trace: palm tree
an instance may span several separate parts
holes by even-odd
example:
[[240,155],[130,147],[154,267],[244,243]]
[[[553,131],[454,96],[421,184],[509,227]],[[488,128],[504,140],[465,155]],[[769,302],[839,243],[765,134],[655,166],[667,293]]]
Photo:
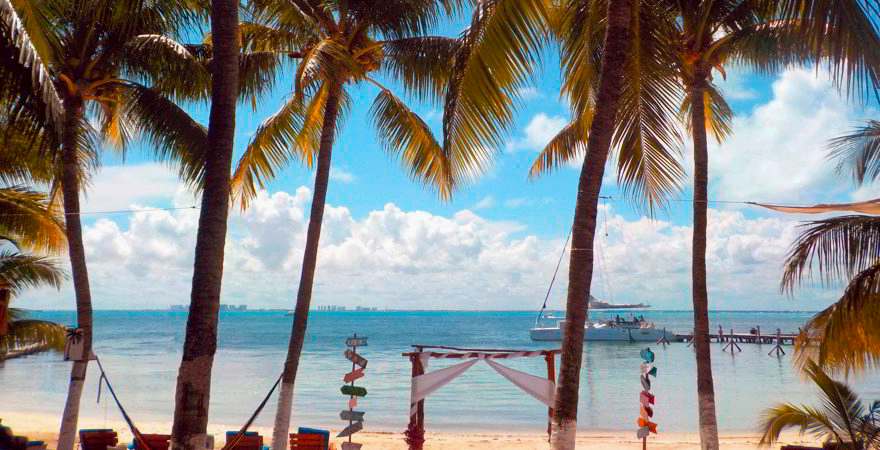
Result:
[[[64,344],[65,328],[60,325],[44,321],[24,319],[21,311],[8,308],[13,296],[28,288],[48,285],[58,288],[65,274],[58,268],[54,260],[22,253],[21,249],[59,252],[65,245],[64,231],[60,219],[49,210],[44,194],[18,187],[0,188],[0,360],[10,350],[23,347],[36,346],[57,349]],[[0,180],[7,179],[20,171],[15,168],[16,162],[10,161],[9,165],[0,168]]]
[[827,442],[825,448],[845,450],[864,450],[880,448],[880,428],[876,420],[877,410],[880,406],[877,402],[867,409],[857,395],[847,384],[832,379],[816,362],[808,361],[804,371],[820,391],[822,402],[822,408],[787,403],[778,405],[765,410],[759,427],[763,434],[760,445],[770,446],[779,440],[780,435],[785,429],[796,428],[802,433],[808,433]]
[[211,104],[207,140],[209,150],[205,156],[202,199],[195,253],[190,309],[187,322],[183,356],[178,374],[171,448],[192,450],[205,448],[212,365],[217,343],[217,326],[230,195],[230,177],[234,140],[236,103],[240,92],[239,79],[239,2],[235,0],[211,0],[212,61],[211,66]]
[[[146,84],[179,67],[178,63],[191,59],[186,49],[171,39],[175,32],[196,17],[178,1],[54,0],[39,2],[12,0],[0,7],[5,22],[16,26],[4,42],[4,48],[16,51],[17,58],[6,58],[1,73],[18,74],[33,87],[3,98],[4,105],[30,104],[29,123],[36,123],[33,141],[53,163],[52,184],[53,197],[59,193],[63,203],[68,247],[77,304],[77,326],[81,330],[86,356],[91,354],[92,335],[91,300],[82,234],[79,199],[81,188],[89,173],[97,165],[100,142],[107,141],[122,149],[135,132],[143,132],[157,147],[156,154],[167,159],[182,157],[195,165],[201,148],[192,149],[188,132],[198,128],[182,109]],[[59,450],[72,450],[75,436],[79,402],[88,361],[75,361],[72,366],[70,385],[59,437]],[[16,123],[4,123],[7,132],[18,127]],[[61,111],[56,115],[56,98],[60,99]]]
[[[845,282],[846,286],[840,299],[813,317],[804,327],[796,343],[796,353],[801,364],[814,360],[821,366],[844,372],[857,371],[880,366],[880,303],[877,299],[880,292],[880,217],[873,215],[847,215],[804,223],[801,234],[793,245],[785,263],[782,284],[783,291],[792,292],[801,283],[811,278],[814,268],[818,268],[820,283],[831,285]],[[831,157],[838,160],[838,169],[842,172],[849,172],[858,184],[875,181],[880,173],[880,122],[872,120],[848,134],[831,141]],[[852,209],[847,205],[840,205],[836,210],[844,211]]]
[[23,254],[15,250],[0,250],[0,360],[3,360],[8,351],[36,346],[42,349],[63,349],[66,335],[66,327],[47,321],[26,319],[22,311],[8,308],[11,298],[27,288],[48,285],[59,289],[65,274],[53,260],[42,257]]
[[[726,65],[735,64],[769,74],[788,64],[803,65],[827,62],[831,78],[855,95],[871,91],[880,79],[880,37],[875,26],[878,11],[868,2],[854,1],[818,3],[805,0],[765,1],[667,1],[647,2],[655,17],[653,22],[640,22],[641,38],[657,41],[657,51],[650,54],[655,64],[633,68],[638,72],[669,68],[671,73],[657,74],[659,80],[671,75],[684,90],[679,96],[683,118],[693,138],[694,162],[692,284],[700,425],[702,448],[718,449],[718,441],[709,343],[708,300],[706,273],[706,245],[708,190],[708,132],[720,141],[730,130],[731,110],[712,80],[713,70],[723,74]],[[619,160],[622,181],[637,186],[636,191],[667,193],[675,180],[674,166],[667,160],[654,158],[647,151]],[[567,145],[583,138],[582,127],[592,119],[589,97],[575,111],[575,119],[545,150],[533,167],[533,173],[539,173],[583,154],[583,146]],[[667,147],[676,142],[668,139],[666,115],[655,113],[663,103],[634,103],[622,109],[635,108],[641,115],[656,116],[662,120],[643,121],[640,147],[650,150],[654,147]],[[574,60],[570,65],[578,70],[566,86],[591,85],[590,71]],[[665,84],[663,99],[674,98],[673,85]],[[620,135],[625,134],[631,123],[623,119]],[[651,83],[636,83],[635,89],[651,89]],[[587,35],[590,27],[582,27],[583,31],[574,35]]]
[[[485,150],[478,146],[449,148],[440,145],[425,122],[375,76],[381,71],[390,78],[401,81],[407,91],[424,100],[438,102],[450,83],[450,69],[476,47],[476,34],[458,39],[424,35],[438,20],[441,13],[455,11],[458,2],[443,0],[390,0],[379,3],[349,0],[330,3],[311,0],[298,0],[293,8],[286,2],[268,1],[256,2],[256,16],[261,22],[242,24],[243,40],[251,50],[272,49],[299,60],[291,96],[281,109],[261,125],[240,160],[233,177],[234,188],[244,209],[260,188],[291,160],[300,159],[310,167],[316,163],[316,176],[294,317],[279,397],[273,440],[278,449],[286,446],[295,380],[306,331],[335,137],[341,118],[349,103],[348,90],[359,84],[370,84],[379,90],[370,113],[387,152],[399,157],[412,176],[437,189],[441,197],[448,198],[458,182],[476,172],[485,161]],[[502,15],[513,16],[541,2],[509,1],[478,2],[482,6],[490,5],[485,16],[479,17],[478,28],[492,22],[497,39]],[[527,29],[520,39],[537,40],[535,29]]]

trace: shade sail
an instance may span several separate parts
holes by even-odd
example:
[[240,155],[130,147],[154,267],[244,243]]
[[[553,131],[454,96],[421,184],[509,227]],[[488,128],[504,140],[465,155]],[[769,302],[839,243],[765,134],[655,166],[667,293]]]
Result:
[[776,205],[752,202],[747,203],[784,213],[805,214],[814,214],[834,212],[855,212],[874,215],[880,215],[880,198],[860,202],[827,204],[818,204],[810,206],[796,206]]

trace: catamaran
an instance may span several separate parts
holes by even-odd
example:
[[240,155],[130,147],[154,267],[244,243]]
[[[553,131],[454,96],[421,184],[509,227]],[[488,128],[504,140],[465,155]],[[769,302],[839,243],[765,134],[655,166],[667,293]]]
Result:
[[[629,319],[622,318],[618,314],[614,320],[596,321],[588,321],[585,325],[584,341],[655,342],[663,340],[671,341],[676,339],[675,334],[664,329],[659,329],[651,322],[645,320],[644,316],[633,316]],[[565,319],[544,314],[557,276],[571,236],[569,234],[558,261],[542,305],[535,322],[534,327],[530,329],[530,338],[535,341],[562,341],[565,325]],[[616,304],[602,301],[590,295],[589,300],[589,309],[614,310],[612,309],[628,310],[649,308],[651,306],[642,303],[632,304]],[[603,256],[595,260],[598,275],[603,275]],[[607,291],[610,296],[610,284],[607,278],[603,276]],[[604,254],[600,240],[597,247],[599,255]],[[548,325],[544,323],[548,321],[556,321]]]
[[[628,320],[618,316],[613,320],[589,322],[585,325],[584,341],[591,341],[652,342],[656,342],[664,338],[670,341],[675,339],[674,333],[661,329],[656,328],[652,322],[646,321],[642,315]],[[563,333],[566,320],[551,316],[539,316],[534,327],[530,331],[531,339],[537,341],[562,341]],[[556,319],[556,323],[550,326],[544,326],[542,321]]]

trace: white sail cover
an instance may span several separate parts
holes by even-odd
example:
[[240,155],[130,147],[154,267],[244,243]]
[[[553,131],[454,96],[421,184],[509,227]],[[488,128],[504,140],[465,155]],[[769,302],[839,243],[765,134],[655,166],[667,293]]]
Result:
[[515,385],[528,394],[549,407],[553,407],[555,396],[555,383],[549,379],[536,376],[504,366],[490,359],[486,359],[486,363],[500,374],[510,381]]
[[750,204],[785,213],[806,214],[815,214],[833,212],[844,212],[848,211],[874,215],[880,215],[880,198],[860,202],[828,204],[818,204],[810,206],[793,206],[777,205],[749,202]]
[[479,359],[474,359],[429,373],[417,376],[412,378],[411,397],[411,407],[410,416],[415,415],[416,411],[415,405],[432,393],[444,386],[459,376],[479,361]]

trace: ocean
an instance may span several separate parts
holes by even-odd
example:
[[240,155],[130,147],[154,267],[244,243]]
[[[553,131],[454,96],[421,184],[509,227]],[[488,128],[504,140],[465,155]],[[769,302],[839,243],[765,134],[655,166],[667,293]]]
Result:
[[[366,412],[366,429],[377,431],[404,431],[408,417],[411,366],[401,353],[410,351],[413,344],[485,348],[535,349],[554,348],[552,343],[532,343],[527,334],[535,319],[534,312],[381,312],[313,312],[296,386],[293,426],[339,427],[338,415],[348,401],[339,392],[343,376],[351,367],[343,355],[345,338],[354,333],[368,337],[368,346],[358,351],[369,360],[366,376],[358,382],[369,391],[358,407]],[[136,421],[171,422],[176,374],[180,360],[186,312],[134,311],[99,311],[95,313],[95,349],[125,407]],[[220,321],[220,341],[214,367],[210,412],[212,423],[243,424],[280,374],[292,319],[283,312],[223,312]],[[726,432],[754,431],[762,410],[778,402],[816,403],[815,390],[792,368],[791,347],[784,347],[789,354],[780,358],[767,356],[773,346],[742,344],[743,351],[733,356],[722,351],[722,344],[711,345],[719,427]],[[546,428],[547,408],[519,390],[486,365],[480,363],[426,400],[426,430],[509,430],[539,432]],[[585,344],[579,406],[579,428],[598,430],[633,430],[638,411],[640,349],[646,344],[591,342]],[[65,398],[70,365],[59,354],[47,353],[0,363],[0,417],[15,412],[60,416]],[[652,387],[657,398],[655,417],[662,430],[687,432],[697,430],[694,350],[679,342],[663,347],[648,345],[656,350],[658,375]],[[808,312],[711,312],[712,329],[744,331],[760,324],[763,333],[794,331],[812,315]],[[91,364],[80,417],[97,422],[120,418],[105,392],[99,404],[97,400],[98,372]],[[679,333],[692,329],[691,311],[649,311],[642,313],[657,325]],[[880,399],[880,374],[875,373],[849,379],[866,401]],[[538,375],[547,374],[542,358],[506,361],[508,366]],[[73,312],[33,312],[32,317],[73,324]],[[255,424],[271,428],[275,406],[274,398]],[[612,318],[620,312],[594,311],[593,319]],[[429,370],[453,364],[433,359]]]

